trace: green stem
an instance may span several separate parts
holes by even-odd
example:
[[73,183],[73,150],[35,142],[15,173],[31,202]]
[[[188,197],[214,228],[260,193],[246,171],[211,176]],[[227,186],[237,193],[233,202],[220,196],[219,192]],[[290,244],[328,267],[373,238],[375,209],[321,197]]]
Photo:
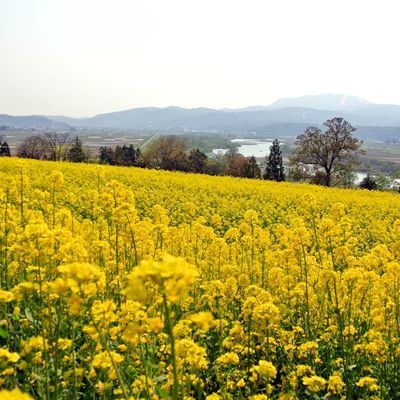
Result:
[[170,317],[169,308],[167,303],[167,299],[165,293],[163,296],[163,302],[165,310],[165,319],[167,334],[169,335],[171,347],[171,353],[173,373],[173,377],[174,381],[173,380],[172,400],[178,400],[179,392],[179,387],[177,369],[176,361],[175,344],[175,339],[173,333]]
[[73,390],[74,396],[74,400],[78,400],[77,387],[77,382],[76,367],[76,363],[75,344],[75,321],[73,321],[72,324],[72,347],[73,367],[73,374],[74,386]]
[[112,356],[108,343],[108,342],[106,338],[100,330],[95,320],[94,319],[92,314],[90,312],[92,322],[99,336],[100,342],[101,344],[105,349],[107,353],[110,358],[112,365],[115,371],[119,381],[120,382],[124,397],[127,400],[129,400],[129,396],[123,379],[120,371]]
[[139,346],[141,362],[142,363],[145,375],[146,394],[147,396],[146,398],[149,400],[151,399],[150,391],[149,386],[148,378],[147,365],[143,350],[142,342],[141,337],[140,330],[138,334],[139,342]]

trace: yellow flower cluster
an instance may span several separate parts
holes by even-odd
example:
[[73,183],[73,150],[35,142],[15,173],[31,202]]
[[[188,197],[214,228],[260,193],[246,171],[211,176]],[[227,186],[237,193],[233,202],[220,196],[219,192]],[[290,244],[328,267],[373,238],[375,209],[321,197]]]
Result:
[[315,186],[125,168],[18,160],[1,158],[0,167],[0,399],[174,399],[255,399],[394,399],[400,397],[400,198],[397,194],[321,188]]
[[156,293],[166,297],[169,302],[176,302],[183,298],[187,289],[194,281],[197,275],[196,269],[189,264],[182,258],[178,258],[168,255],[164,255],[161,261],[148,260],[144,260],[127,276],[128,282],[128,286],[126,290],[126,296],[130,299],[145,303],[152,300],[150,295],[151,291],[151,286],[153,286]]
[[0,389],[0,399],[3,400],[32,400],[32,397],[27,394],[22,392],[20,389],[16,388],[12,390]]

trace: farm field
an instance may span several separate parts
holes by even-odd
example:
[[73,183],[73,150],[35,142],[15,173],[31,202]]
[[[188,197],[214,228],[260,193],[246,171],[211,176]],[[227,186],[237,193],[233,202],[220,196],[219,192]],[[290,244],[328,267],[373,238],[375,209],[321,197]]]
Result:
[[398,194],[345,189],[328,189],[311,185],[270,182],[129,168],[33,161],[3,157],[0,161],[0,399],[254,399],[400,399],[400,198]]

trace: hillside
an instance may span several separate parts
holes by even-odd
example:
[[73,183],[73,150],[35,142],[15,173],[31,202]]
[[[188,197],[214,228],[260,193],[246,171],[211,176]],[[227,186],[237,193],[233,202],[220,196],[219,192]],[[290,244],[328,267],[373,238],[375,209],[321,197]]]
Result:
[[353,96],[325,94],[280,99],[268,106],[250,106],[245,108],[229,109],[166,107],[162,108],[154,107],[143,107],[114,112],[100,114],[86,118],[75,118],[64,116],[18,116],[0,115],[0,127],[17,129],[54,130],[96,130],[116,132],[125,131],[142,131],[170,133],[185,132],[219,133],[236,135],[255,134],[259,136],[280,137],[295,137],[310,125],[321,125],[328,119],[338,116],[345,118],[358,128],[358,136],[362,139],[371,139],[385,142],[400,139],[400,106],[396,105],[375,104]]
[[[309,195],[315,196],[322,202],[327,201],[333,203],[339,201],[345,202],[350,207],[353,202],[369,207],[367,203],[371,203],[371,210],[375,207],[374,202],[381,202],[383,207],[389,202],[393,202],[393,207],[400,206],[400,196],[386,193],[364,191],[353,189],[326,188],[314,185],[295,183],[277,183],[266,181],[239,178],[223,177],[215,177],[206,175],[152,170],[148,169],[79,164],[60,162],[47,162],[32,160],[0,158],[0,172],[14,174],[13,165],[24,165],[32,180],[38,187],[46,187],[48,169],[57,170],[63,173],[65,181],[64,185],[65,189],[77,196],[85,196],[85,191],[97,189],[98,179],[104,181],[117,180],[138,192],[134,195],[136,207],[141,216],[152,216],[152,206],[159,204],[166,208],[172,215],[172,219],[181,223],[187,201],[194,204],[196,210],[192,217],[200,216],[206,214],[211,203],[215,211],[227,215],[226,224],[241,220],[241,214],[248,209],[253,209],[259,212],[266,213],[265,218],[269,219],[266,210],[272,211],[270,205],[278,200],[280,195],[284,194],[285,201],[291,202]],[[284,212],[285,207],[284,203],[273,212]],[[354,203],[354,211],[359,206]]]
[[321,124],[329,118],[336,116],[342,116],[358,126],[395,127],[400,126],[400,106],[396,105],[375,104],[354,96],[327,94],[280,99],[268,106],[252,106],[236,109],[187,108],[175,107],[158,108],[154,107],[146,107],[96,115],[89,118],[74,119],[62,117],[52,117],[58,121],[67,122],[73,126],[102,128],[101,127],[130,129],[135,128],[151,128],[164,130],[175,129],[198,130],[217,130],[246,131],[257,130],[263,126],[277,123],[282,124],[294,123],[301,124]]
[[34,129],[48,129],[52,130],[69,129],[72,127],[66,123],[45,117],[41,116],[31,115],[33,116],[13,116],[5,114],[0,114],[0,126],[4,126],[8,128],[12,128],[23,129],[27,128]]
[[63,399],[96,397],[100,388],[107,399],[124,392],[124,398],[188,398],[211,399],[234,398],[266,399],[293,396],[308,399],[310,392],[326,398],[341,396],[360,398],[370,392],[385,400],[398,398],[400,383],[394,379],[399,370],[398,290],[400,282],[400,196],[396,194],[322,188],[309,185],[267,182],[129,168],[33,161],[2,158],[0,162],[0,265],[0,302],[5,323],[1,326],[2,356],[3,386],[16,385],[34,398],[43,398],[44,380],[50,397]]
[[374,107],[373,103],[359,97],[340,94],[322,94],[318,95],[308,95],[297,97],[279,99],[271,104],[268,108],[273,109],[277,109],[291,107],[306,107],[321,110],[341,110],[358,109],[369,106]]
[[[277,123],[283,124],[288,123],[294,123],[321,124],[329,118],[336,116],[342,116],[358,126],[375,126],[379,127],[394,126],[400,126],[400,106],[374,106],[368,105],[361,108],[352,108],[337,110],[328,110],[299,106],[290,106],[282,108],[271,108],[261,109],[257,107],[244,110],[220,110],[203,108],[187,109],[178,107],[156,108],[140,108],[98,115],[89,118],[75,119],[68,119],[69,124],[75,127],[125,129],[150,128],[164,130],[171,130],[175,129],[205,131],[228,131],[239,132],[256,130],[265,125]],[[61,122],[67,119],[58,117]]]

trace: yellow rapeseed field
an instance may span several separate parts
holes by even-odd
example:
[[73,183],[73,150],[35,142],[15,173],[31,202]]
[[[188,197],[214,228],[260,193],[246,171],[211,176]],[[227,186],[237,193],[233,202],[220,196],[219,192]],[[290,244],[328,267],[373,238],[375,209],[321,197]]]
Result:
[[400,195],[352,190],[328,189],[312,186],[125,168],[32,161],[2,158],[0,162],[0,399],[267,399],[400,399]]

